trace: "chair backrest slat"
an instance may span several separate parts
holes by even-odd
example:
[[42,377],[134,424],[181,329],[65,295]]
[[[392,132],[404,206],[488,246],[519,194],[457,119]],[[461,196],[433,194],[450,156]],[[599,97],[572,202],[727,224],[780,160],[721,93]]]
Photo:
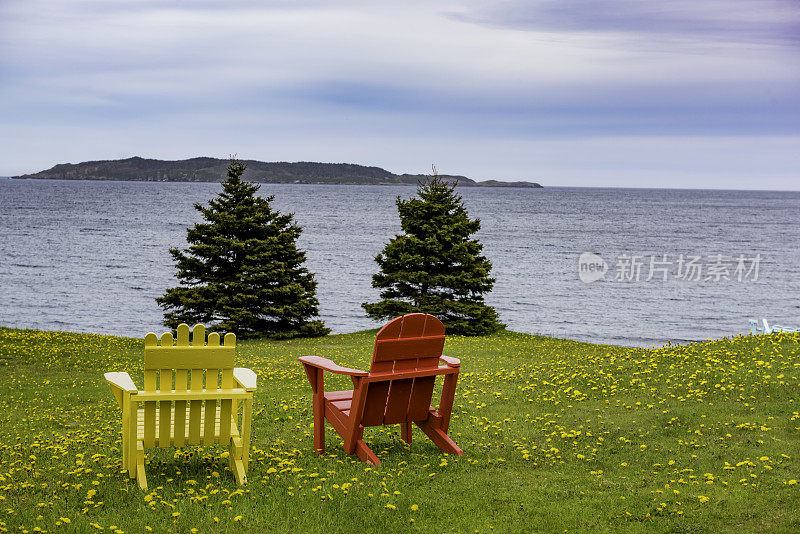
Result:
[[216,417],[217,411],[216,406],[217,404],[215,400],[207,399],[205,402],[205,412],[203,428],[203,444],[211,444],[215,443],[215,435]]
[[221,374],[220,381],[222,389],[232,389],[234,384],[233,379],[233,368],[225,368],[221,370]]
[[435,376],[428,377],[418,377],[414,379],[414,384],[412,393],[410,398],[408,410],[408,421],[421,421],[427,418],[435,382]]
[[210,347],[219,347],[220,345],[220,338],[219,333],[215,332],[213,332],[208,335],[207,346]]
[[[200,436],[202,413],[202,401],[198,400],[190,401],[189,418],[189,430],[188,443],[191,445],[200,445]],[[204,370],[195,368],[191,370],[191,380],[190,385],[191,391],[201,391],[203,388]]]
[[215,390],[220,388],[219,381],[219,369],[213,368],[207,368],[205,375],[205,389],[210,391]]
[[[187,401],[175,401],[174,428],[174,445],[177,447],[184,445],[186,440]],[[189,371],[186,369],[180,369],[175,371],[175,388],[176,392],[184,392],[188,391],[188,375]]]
[[[144,390],[148,392],[153,392],[157,390],[158,386],[157,380],[158,370],[157,372],[158,367],[149,368],[145,367],[144,374]],[[158,342],[157,336],[153,333],[148,333],[145,337],[145,351],[151,350],[157,346]]]
[[[143,445],[147,448],[151,448],[155,446],[156,401],[148,401],[144,403],[143,412]],[[155,392],[158,388],[158,370],[154,368],[150,369],[145,368],[144,373],[144,390],[147,392]],[[145,337],[145,351],[157,346],[158,339],[155,333],[148,333]]]
[[[234,401],[230,399],[224,399],[220,401],[219,424],[219,435],[220,443],[225,443],[230,439],[231,425],[231,419],[236,416],[237,412]],[[231,368],[221,369],[220,384],[223,389],[232,389],[234,384],[233,375],[233,371]]]
[[390,386],[383,424],[391,424],[403,422],[407,419],[408,406],[413,386],[414,379],[402,379],[392,381]]
[[[184,324],[180,324],[176,330],[177,337],[176,338],[176,346],[182,347],[189,346],[190,342],[190,333],[188,325]],[[205,344],[205,328],[203,324],[194,325],[198,332],[198,336],[203,336],[203,344]]]
[[[170,433],[171,427],[171,415],[172,403],[169,401],[160,401],[159,404],[158,445],[161,447],[167,447],[171,445]],[[171,384],[169,386],[171,389]]]
[[375,426],[382,425],[385,412],[387,397],[390,385],[390,381],[385,381],[374,382],[369,384],[362,418],[361,418],[363,426]]
[[438,322],[438,320],[431,315],[420,313],[414,313],[401,316],[401,328],[398,337],[403,338],[419,337],[425,335],[425,328],[429,318],[432,318],[433,320]]

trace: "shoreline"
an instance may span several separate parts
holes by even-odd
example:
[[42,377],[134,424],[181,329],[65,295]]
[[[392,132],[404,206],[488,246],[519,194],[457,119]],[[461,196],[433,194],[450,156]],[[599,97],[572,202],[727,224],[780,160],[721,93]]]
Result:
[[[222,180],[175,180],[141,179],[78,178],[62,178],[40,177],[26,175],[16,176],[0,177],[0,179],[17,180],[52,181],[77,182],[115,182],[138,183],[187,183],[210,184],[219,184]],[[345,185],[354,186],[393,186],[416,187],[417,183],[403,182],[380,182],[370,183],[341,181],[335,182],[297,181],[285,182],[253,181],[253,183],[271,185],[294,185],[337,186]],[[457,187],[483,188],[545,189],[545,187],[537,183],[525,182],[512,182],[490,181],[493,183],[479,182],[456,182]]]
[[[489,338],[499,335],[513,335],[567,343],[574,343],[587,346],[626,349],[658,350],[668,348],[693,346],[699,344],[719,342],[752,335],[748,332],[738,332],[718,338],[714,338],[694,340],[667,340],[659,343],[653,343],[649,345],[624,345],[552,336],[539,333],[522,332],[504,329],[498,332],[484,336],[464,336],[448,335],[448,337],[463,339],[472,339]],[[142,337],[135,337],[109,333],[78,331],[58,329],[46,329],[0,325],[0,330],[14,331],[93,336],[107,338],[143,340],[147,332],[143,332]],[[376,327],[348,332],[335,332],[315,338],[311,337],[293,338],[289,340],[266,337],[247,338],[246,341],[267,342],[298,341],[307,341],[337,337],[358,336],[377,333],[380,327]],[[156,333],[169,330],[165,327],[161,327],[155,331]]]

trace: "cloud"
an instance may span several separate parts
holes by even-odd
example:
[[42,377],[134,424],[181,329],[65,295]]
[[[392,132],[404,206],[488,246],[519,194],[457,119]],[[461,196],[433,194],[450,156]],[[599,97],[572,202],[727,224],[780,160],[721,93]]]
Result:
[[689,38],[700,42],[717,41],[740,43],[787,44],[800,45],[800,8],[792,0],[705,0],[701,2],[694,0],[672,0],[668,2],[651,2],[636,0],[546,0],[534,2],[510,1],[486,3],[474,1],[462,11],[449,14],[455,19],[529,31],[583,32],[623,34],[650,38]]
[[[527,147],[572,139],[603,160],[589,139],[680,138],[749,138],[789,138],[800,134],[797,10],[789,3],[721,2],[577,2],[566,0],[522,3],[432,2],[267,2],[238,0],[230,2],[5,0],[0,7],[0,129],[14,132],[0,149],[0,161],[9,169],[38,170],[64,159],[95,159],[136,153],[161,157],[239,152],[234,140],[258,159],[318,159],[376,164],[400,171],[427,169],[435,152],[456,154],[460,145],[483,153],[457,172],[485,176],[494,165],[513,178],[528,174],[527,162],[502,147]],[[641,151],[637,157],[659,161],[652,151]],[[46,132],[69,132],[58,142]],[[690,145],[671,143],[686,152]]]

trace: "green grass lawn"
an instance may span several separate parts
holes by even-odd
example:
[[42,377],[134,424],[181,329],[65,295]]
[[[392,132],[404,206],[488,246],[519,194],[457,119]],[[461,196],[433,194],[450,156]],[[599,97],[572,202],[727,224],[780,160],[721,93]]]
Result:
[[[476,338],[448,337],[445,353],[463,360],[450,433],[466,454],[462,457],[445,456],[416,428],[412,446],[402,443],[398,426],[367,429],[364,436],[383,463],[374,469],[343,453],[341,438],[328,426],[326,456],[313,453],[310,389],[297,357],[314,353],[351,367],[368,368],[375,331],[304,340],[239,342],[237,365],[253,368],[260,377],[255,402],[249,485],[239,488],[227,467],[226,448],[147,450],[149,492],[143,492],[121,470],[120,413],[102,374],[111,370],[126,370],[142,386],[143,340],[93,335],[0,329],[0,531],[190,531],[369,532],[400,531],[453,532],[610,531],[635,532],[800,531],[800,408],[796,400],[800,370],[800,335],[742,336],[725,340],[651,350],[594,345],[513,333]],[[345,376],[327,379],[327,389],[345,389],[350,382]]]

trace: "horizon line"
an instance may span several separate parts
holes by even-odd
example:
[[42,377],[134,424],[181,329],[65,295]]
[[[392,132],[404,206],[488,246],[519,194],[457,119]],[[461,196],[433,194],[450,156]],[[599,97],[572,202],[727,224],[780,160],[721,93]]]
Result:
[[[533,190],[550,189],[595,189],[599,190],[606,189],[622,190],[669,191],[698,191],[731,192],[800,193],[800,189],[739,189],[704,187],[691,188],[687,187],[678,188],[670,187],[654,187],[604,186],[551,185],[550,185],[543,185],[539,188],[527,187],[515,188],[499,186],[500,189],[529,189]],[[207,184],[218,184],[223,181],[206,181],[172,180],[168,181],[154,180],[126,180],[88,179],[34,178],[24,178],[20,176],[0,176],[0,179],[13,180],[26,180],[46,182],[51,181],[76,182],[117,182],[140,183],[168,183]],[[283,186],[324,186],[337,187],[346,186],[369,187],[410,187],[414,185],[409,183],[369,184],[348,183],[344,184],[328,183],[293,183],[271,182],[254,182],[261,184]],[[521,180],[507,180],[493,179],[499,182],[513,183]],[[309,163],[321,163],[319,162],[305,162]],[[485,188],[494,186],[481,186]]]

